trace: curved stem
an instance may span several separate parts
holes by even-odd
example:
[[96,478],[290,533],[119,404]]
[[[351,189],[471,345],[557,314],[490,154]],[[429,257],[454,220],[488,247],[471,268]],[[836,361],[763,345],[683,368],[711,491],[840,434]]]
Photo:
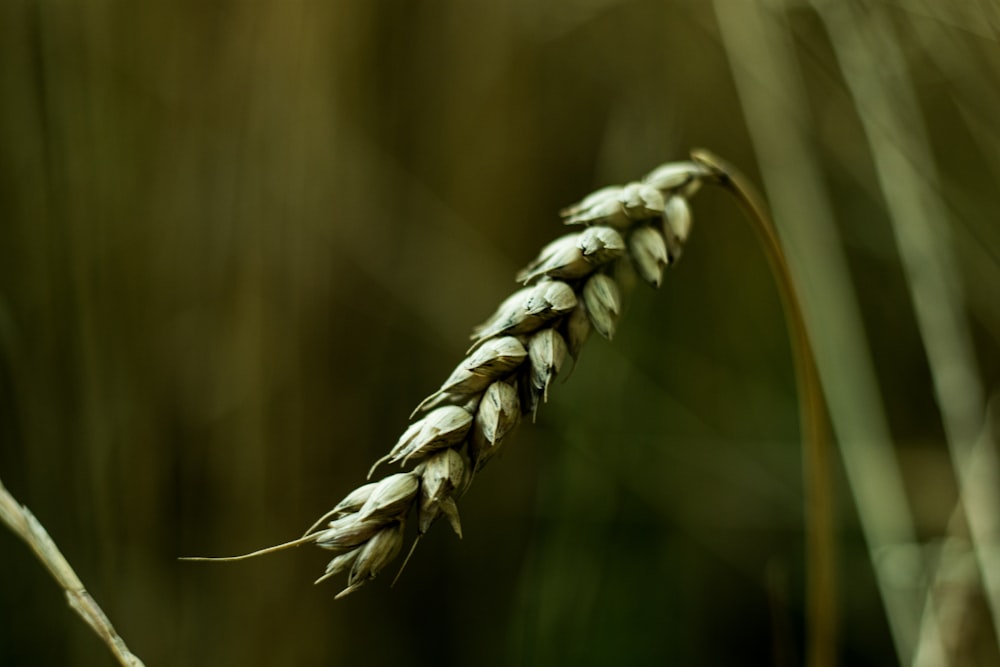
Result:
[[753,186],[739,171],[722,159],[703,149],[696,149],[691,153],[694,160],[708,169],[712,181],[733,195],[750,221],[763,247],[783,303],[793,356],[800,399],[800,419],[804,442],[804,472],[806,495],[806,519],[808,663],[814,667],[826,667],[835,664],[836,610],[834,536],[831,476],[829,472],[830,453],[825,424],[825,411],[822,392],[803,312],[780,241],[763,201]]

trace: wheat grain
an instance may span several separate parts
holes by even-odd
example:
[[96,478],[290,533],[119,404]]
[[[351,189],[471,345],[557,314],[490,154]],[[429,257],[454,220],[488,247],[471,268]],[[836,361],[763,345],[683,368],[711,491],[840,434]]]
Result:
[[472,348],[440,387],[418,405],[411,416],[424,415],[411,424],[388,453],[371,467],[369,479],[381,463],[418,463],[411,472],[396,473],[354,489],[300,539],[232,560],[308,543],[337,552],[317,583],[349,569],[347,585],[338,598],[353,592],[378,575],[401,552],[407,518],[416,513],[418,539],[443,515],[460,538],[462,534],[457,502],[479,470],[498,453],[525,414],[534,415],[569,357],[575,362],[592,329],[612,340],[622,308],[622,289],[617,278],[621,262],[628,262],[636,273],[655,288],[660,285],[664,268],[678,259],[690,231],[691,215],[687,200],[710,174],[700,162],[680,162],[662,165],[639,182],[602,188],[560,212],[565,225],[583,225],[583,230],[562,236],[549,244],[516,276],[525,286],[507,298],[487,320],[472,331]]
[[614,336],[618,317],[621,311],[621,299],[619,287],[615,280],[605,274],[595,274],[586,281],[583,288],[583,301],[590,323],[599,334],[610,341]]
[[661,284],[664,268],[678,259],[690,231],[691,215],[687,201],[706,174],[703,166],[695,162],[679,162],[660,166],[640,182],[602,188],[560,212],[566,225],[585,225],[582,231],[557,238],[516,276],[526,286],[509,297],[473,334],[473,347],[440,388],[417,406],[413,416],[430,411],[411,425],[387,455],[374,464],[421,461],[412,473],[399,473],[352,491],[321,522],[333,517],[326,527],[307,534],[321,547],[342,552],[331,561],[322,580],[350,568],[347,587],[338,596],[349,594],[377,575],[400,551],[406,517],[416,511],[419,536],[443,515],[458,535],[462,535],[457,502],[479,470],[498,453],[525,413],[534,415],[569,356],[575,361],[592,328],[609,340],[613,338],[622,306],[622,294],[613,269],[618,261],[629,261],[638,275],[656,288]]

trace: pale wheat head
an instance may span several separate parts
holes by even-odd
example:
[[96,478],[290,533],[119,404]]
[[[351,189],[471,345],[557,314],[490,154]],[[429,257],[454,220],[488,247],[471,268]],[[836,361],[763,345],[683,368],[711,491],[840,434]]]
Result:
[[692,224],[688,200],[711,173],[697,160],[662,165],[639,182],[602,188],[560,212],[565,224],[579,229],[548,244],[516,277],[523,287],[507,298],[487,320],[473,330],[471,349],[438,390],[418,405],[411,418],[416,417],[389,452],[370,469],[369,479],[382,463],[417,464],[410,471],[396,473],[353,490],[303,537],[287,546],[309,543],[337,552],[319,582],[347,570],[347,586],[337,597],[353,592],[379,574],[403,549],[405,522],[416,519],[417,540],[443,515],[457,535],[462,536],[457,502],[480,469],[500,451],[524,414],[534,414],[547,397],[553,380],[569,361],[575,363],[591,331],[611,340],[622,310],[621,272],[631,270],[655,288],[660,285],[664,269],[679,258]]

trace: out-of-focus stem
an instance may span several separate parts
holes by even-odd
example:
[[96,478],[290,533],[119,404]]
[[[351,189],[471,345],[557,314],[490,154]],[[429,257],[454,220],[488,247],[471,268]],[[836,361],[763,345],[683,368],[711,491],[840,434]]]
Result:
[[42,525],[27,508],[16,501],[0,480],[0,519],[17,535],[24,540],[56,581],[64,590],[68,603],[94,631],[109,648],[121,665],[128,667],[143,667],[142,661],[130,651],[103,611],[86,590],[77,575]]
[[[811,124],[804,86],[780,7],[771,8],[738,0],[714,0],[723,47],[729,59],[747,127],[758,158],[763,180],[789,255],[790,268],[803,296],[803,305],[834,430],[900,663],[909,665],[919,631],[925,567],[915,537],[915,532],[857,303],[818,162],[808,143],[807,127]],[[898,585],[905,571],[907,586]]]
[[[831,42],[866,135],[896,241],[925,350],[949,450],[995,634],[1000,639],[1000,516],[1000,464],[993,446],[980,446],[986,404],[964,310],[964,297],[952,254],[949,221],[920,108],[894,29],[883,9],[876,4],[860,15],[852,3],[813,2],[830,35]],[[931,658],[921,664],[935,664]]]

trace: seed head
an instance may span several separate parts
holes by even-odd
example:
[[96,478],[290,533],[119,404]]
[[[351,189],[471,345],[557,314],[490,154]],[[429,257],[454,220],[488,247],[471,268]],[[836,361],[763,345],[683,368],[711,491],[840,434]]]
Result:
[[348,570],[348,585],[337,597],[348,594],[376,576],[401,550],[404,523],[414,510],[418,521],[415,545],[441,515],[461,538],[462,532],[457,503],[476,473],[497,454],[524,414],[535,414],[568,357],[577,359],[592,330],[611,340],[622,310],[622,291],[632,288],[636,274],[655,287],[660,285],[664,267],[679,257],[692,225],[687,199],[709,175],[708,168],[692,161],[662,165],[639,182],[600,189],[560,212],[565,224],[582,226],[547,245],[516,277],[526,285],[506,298],[489,318],[473,330],[471,348],[436,392],[421,402],[414,414],[427,412],[408,427],[387,455],[373,466],[369,478],[380,463],[420,461],[411,472],[402,472],[362,486],[348,495],[315,525],[328,525],[282,547],[314,541],[321,547],[337,551],[320,580]]

